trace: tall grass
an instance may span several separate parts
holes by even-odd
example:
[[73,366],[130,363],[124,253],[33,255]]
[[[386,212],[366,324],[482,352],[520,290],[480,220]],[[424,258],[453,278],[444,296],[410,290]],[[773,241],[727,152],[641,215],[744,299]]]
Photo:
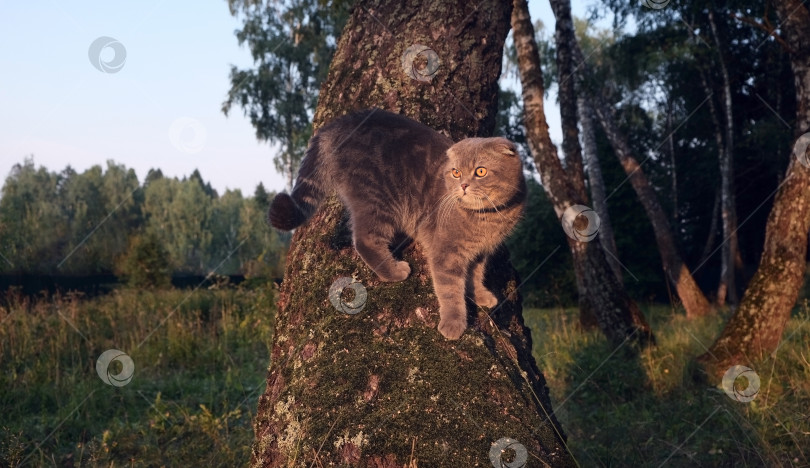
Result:
[[[782,466],[810,466],[810,323],[806,303],[789,322],[777,353],[751,366],[761,379],[760,391],[750,403],[736,402],[721,389],[695,383],[692,360],[704,352],[721,330],[726,317],[717,315],[691,321],[665,307],[651,307],[645,311],[659,343],[636,357],[622,348],[614,348],[597,332],[584,332],[579,329],[577,310],[529,310],[524,313],[527,323],[532,329],[535,357],[548,382],[555,412],[567,434],[569,448],[581,466]],[[747,386],[743,377],[736,385]]]
[[[247,289],[140,291],[123,289],[91,300],[77,295],[35,298],[10,295],[0,309],[0,466],[245,466],[254,436],[251,423],[264,383],[273,323],[273,289]],[[568,448],[582,466],[810,466],[810,316],[806,305],[789,321],[782,345],[773,356],[752,366],[762,380],[759,395],[750,403],[735,402],[721,390],[694,383],[691,360],[704,351],[718,334],[726,317],[713,316],[691,321],[661,306],[645,309],[659,344],[638,356],[610,346],[598,332],[580,331],[575,310],[551,309],[524,311],[526,322],[532,328],[535,357],[548,382],[555,411],[568,437]],[[135,362],[134,379],[123,387],[105,385],[94,369],[99,354],[112,347],[126,352]]]
[[[253,435],[251,420],[264,385],[263,370],[268,364],[273,314],[273,291],[268,288],[254,290],[142,291],[121,289],[102,297],[87,299],[77,295],[33,298],[9,295],[0,312],[0,466],[34,465],[101,466],[239,466],[248,461]],[[135,365],[134,378],[123,387],[107,386],[96,373],[96,360],[106,349],[117,349],[129,354]],[[112,362],[111,373],[120,372],[120,364]]]

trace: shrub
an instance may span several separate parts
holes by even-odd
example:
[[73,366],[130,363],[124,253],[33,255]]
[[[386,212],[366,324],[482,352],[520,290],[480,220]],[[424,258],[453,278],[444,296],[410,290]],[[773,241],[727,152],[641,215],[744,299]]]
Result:
[[168,287],[171,281],[171,269],[168,251],[157,236],[152,233],[145,233],[131,236],[128,248],[126,252],[116,264],[116,274],[126,279],[127,283],[132,287],[152,289]]

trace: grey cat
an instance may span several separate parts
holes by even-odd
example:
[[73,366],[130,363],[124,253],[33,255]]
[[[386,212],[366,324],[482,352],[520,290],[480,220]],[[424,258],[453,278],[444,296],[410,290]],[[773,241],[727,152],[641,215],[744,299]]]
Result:
[[477,305],[492,308],[498,303],[497,297],[483,286],[484,272],[487,259],[511,231],[522,214],[526,197],[526,188],[521,161],[512,142],[503,138],[467,138],[457,143],[421,123],[400,115],[375,109],[340,117],[323,126],[311,139],[291,194],[279,193],[271,203],[267,219],[277,229],[290,230],[304,223],[329,193],[336,191],[349,212],[355,248],[364,261],[385,282],[397,282],[407,278],[411,270],[409,264],[392,257],[391,246],[396,234],[405,234],[420,243],[426,255],[440,307],[439,331],[448,339],[457,340],[468,326],[464,287],[471,289]]

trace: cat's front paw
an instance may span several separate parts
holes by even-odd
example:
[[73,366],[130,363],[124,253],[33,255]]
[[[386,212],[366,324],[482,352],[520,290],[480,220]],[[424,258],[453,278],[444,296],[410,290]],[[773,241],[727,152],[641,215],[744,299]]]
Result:
[[498,299],[492,292],[482,287],[475,290],[475,301],[478,306],[482,307],[493,308],[498,304]]
[[396,261],[393,267],[385,274],[380,274],[378,271],[378,275],[384,282],[397,282],[405,280],[409,276],[411,269],[407,261]]
[[439,331],[443,336],[449,340],[458,340],[467,328],[466,319],[456,319],[441,319],[438,326]]

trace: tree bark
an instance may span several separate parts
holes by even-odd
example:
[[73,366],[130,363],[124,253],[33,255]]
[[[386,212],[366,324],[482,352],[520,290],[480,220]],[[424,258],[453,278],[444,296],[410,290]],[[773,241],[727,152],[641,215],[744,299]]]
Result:
[[[259,399],[251,464],[256,467],[325,466],[409,467],[414,466],[491,466],[489,455],[494,443],[509,436],[527,449],[529,466],[571,466],[575,463],[565,447],[563,433],[554,417],[544,379],[533,358],[530,331],[523,325],[518,279],[503,248],[488,267],[485,283],[503,299],[497,308],[488,314],[481,308],[471,314],[474,323],[459,341],[447,341],[437,332],[438,307],[420,245],[413,243],[401,253],[412,268],[412,275],[401,283],[381,283],[353,249],[342,205],[333,196],[294,235],[280,292],[266,391]],[[363,108],[380,107],[412,117],[456,139],[488,135],[494,127],[503,44],[509,28],[510,5],[491,0],[474,5],[446,2],[360,0],[355,7],[341,37],[320,97],[314,120],[315,129],[335,117]],[[354,316],[341,312],[330,304],[329,289],[340,277],[354,277],[368,291],[364,309]],[[419,80],[410,78],[401,58],[410,46],[421,44],[430,48],[428,66]]]
[[[717,382],[729,367],[739,364],[750,364],[755,360],[776,351],[803,281],[806,267],[807,242],[810,229],[810,169],[806,165],[809,154],[792,155],[783,181],[777,193],[766,224],[765,244],[758,269],[748,286],[737,310],[725,326],[720,336],[706,353],[696,359],[709,382]],[[772,0],[781,24],[782,38],[789,48],[795,86],[797,108],[795,137],[810,131],[810,10],[799,0]]]
[[[713,15],[710,9],[708,17],[713,38],[718,51],[718,58],[723,84],[723,108],[725,116],[725,140],[723,146],[719,148],[721,184],[721,213],[724,243],[722,247],[720,280],[717,292],[717,304],[723,306],[727,297],[730,304],[736,305],[738,301],[735,277],[736,273],[736,265],[735,260],[740,256],[738,245],[736,208],[733,181],[733,153],[734,139],[733,110],[730,79],[722,53],[723,48],[720,41]],[[711,100],[712,115],[719,132],[719,121],[716,114]]]
[[589,185],[594,208],[600,219],[599,240],[602,247],[608,255],[606,259],[617,279],[621,284],[623,276],[609,214],[607,208],[605,187],[597,152],[595,129],[591,107],[582,97],[577,100],[578,106],[578,113],[582,127],[583,152],[588,174]]
[[[559,84],[558,91],[563,139],[562,145],[565,164],[564,174],[570,182],[577,197],[584,205],[588,204],[588,197],[584,180],[582,150],[580,146],[577,113],[577,97],[573,75],[573,61],[571,50],[567,46],[569,39],[566,35],[573,32],[573,24],[570,10],[552,2],[552,7],[557,18],[555,25],[556,58]],[[585,260],[580,254],[572,257],[575,263],[574,268],[578,293],[581,326],[585,329],[595,328],[598,324],[596,308],[590,301],[590,295],[586,286],[587,281],[584,276],[588,270],[580,263]]]
[[556,19],[555,29],[556,56],[558,75],[558,94],[560,109],[563,138],[562,146],[565,159],[566,172],[577,195],[581,200],[587,200],[587,194],[584,181],[583,157],[579,139],[577,112],[577,95],[575,87],[575,67],[570,44],[575,40],[573,24],[569,1],[550,1]]
[[[512,19],[513,37],[517,51],[518,69],[521,80],[525,123],[529,147],[535,161],[543,186],[559,218],[569,207],[582,203],[575,185],[571,182],[558,157],[556,148],[550,138],[543,108],[543,83],[537,46],[526,0],[514,0]],[[575,268],[580,269],[589,301],[593,306],[600,329],[616,344],[629,340],[643,345],[652,342],[652,332],[639,308],[626,293],[612,272],[598,243],[580,241],[569,238],[568,243],[574,259]],[[583,178],[581,170],[577,177]]]

